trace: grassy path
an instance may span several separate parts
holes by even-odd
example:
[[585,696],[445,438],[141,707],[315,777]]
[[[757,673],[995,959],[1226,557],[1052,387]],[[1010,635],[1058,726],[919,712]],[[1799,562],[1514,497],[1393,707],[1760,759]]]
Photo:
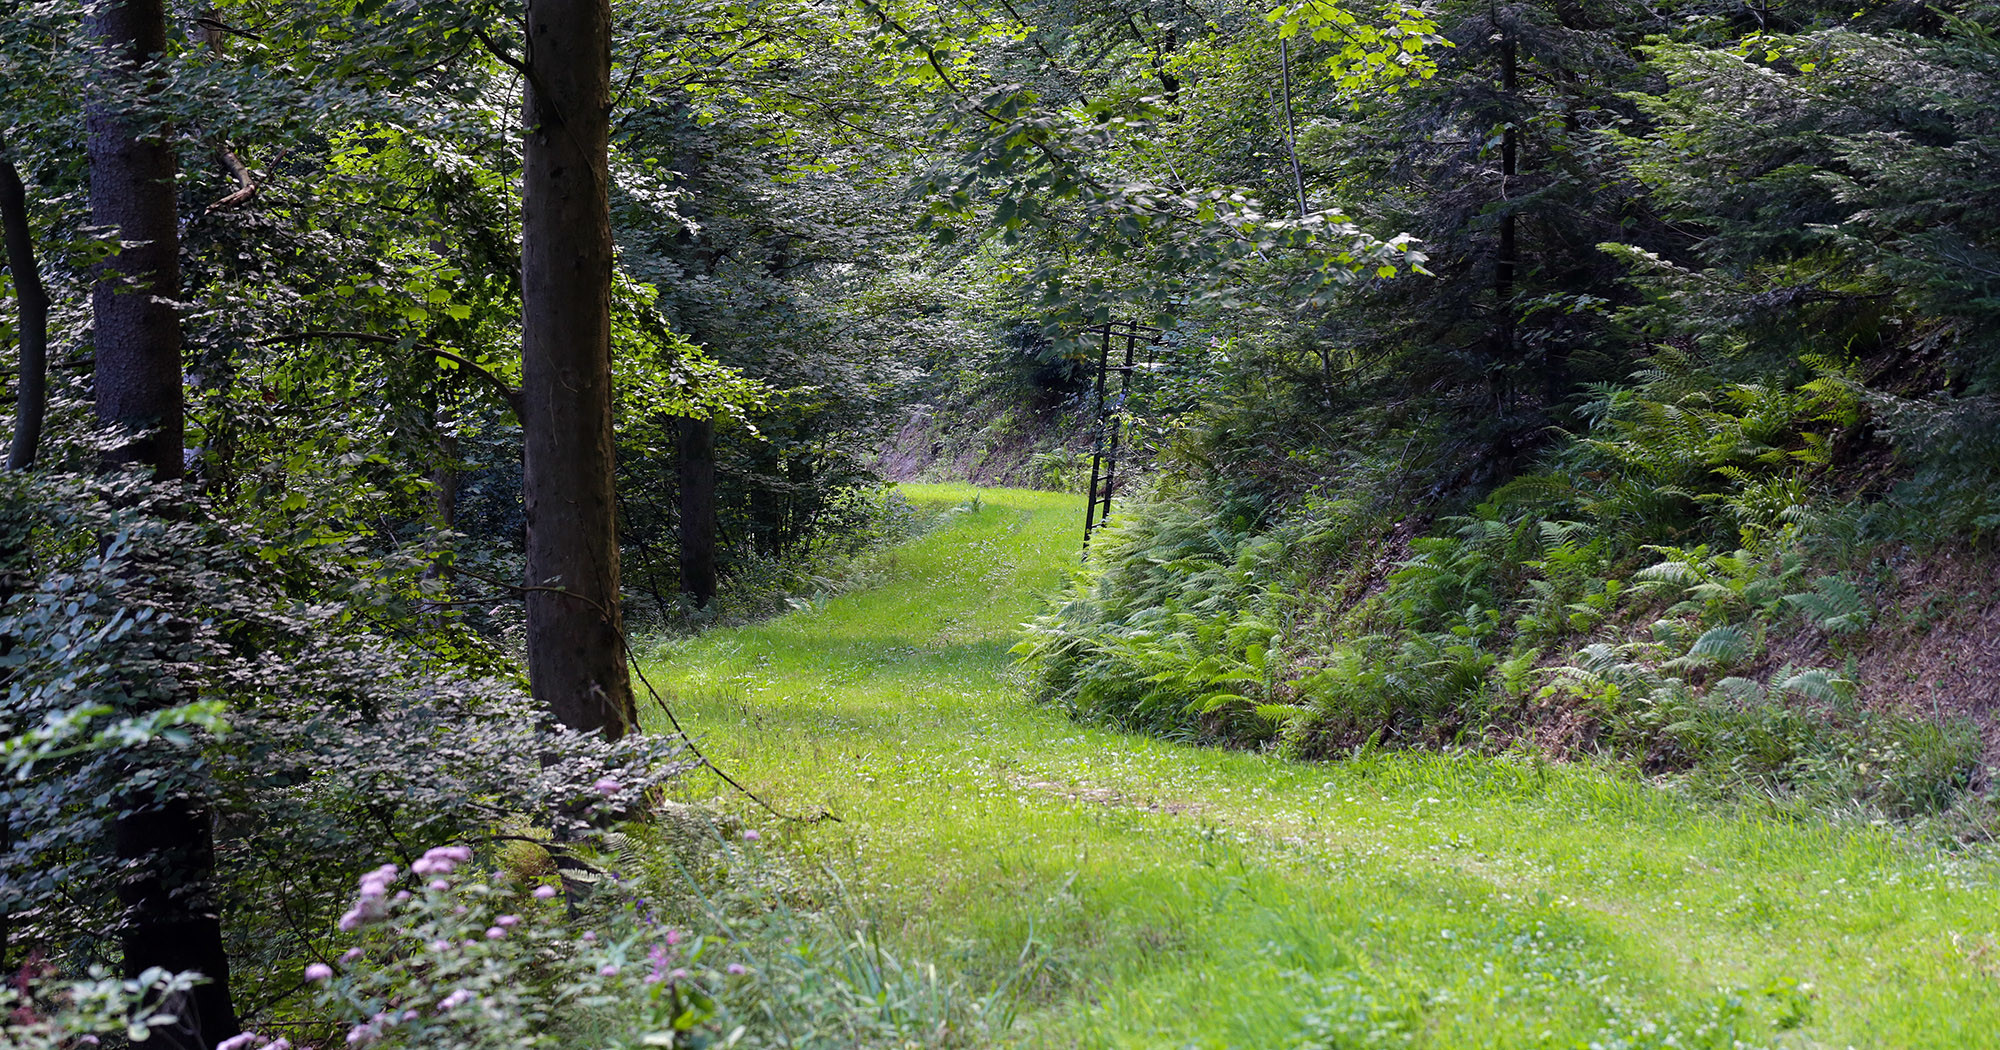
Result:
[[[976,982],[999,979],[1024,952],[1041,959],[1015,1032],[1021,1046],[1262,1048],[1625,1046],[2000,1047],[2000,863],[1899,848],[1884,831],[1768,823],[1714,812],[1608,772],[1517,761],[1424,755],[1376,756],[1334,766],[1309,766],[1089,729],[1027,702],[1007,652],[1015,627],[1075,561],[1081,502],[1053,494],[990,490],[923,539],[883,556],[880,585],[759,626],[711,633],[658,654],[649,670],[675,693],[683,720],[744,783],[791,808],[828,807],[843,822],[789,827],[747,816],[787,845],[840,870],[896,943]],[[975,490],[913,485],[911,499],[954,506]]]

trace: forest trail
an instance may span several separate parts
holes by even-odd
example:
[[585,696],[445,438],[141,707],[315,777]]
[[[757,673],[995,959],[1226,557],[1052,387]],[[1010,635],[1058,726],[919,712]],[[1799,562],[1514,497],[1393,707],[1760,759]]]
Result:
[[[1306,765],[1088,728],[1028,701],[1009,652],[1017,627],[1076,563],[1082,501],[1070,495],[948,486],[907,486],[913,502],[955,508],[926,536],[877,556],[872,585],[760,625],[715,632],[661,649],[647,667],[715,761],[783,809],[834,812],[840,823],[782,824],[742,807],[744,817],[790,851],[838,870],[891,942],[975,987],[1005,978],[1024,954],[1037,960],[1014,1035],[1023,1046],[1263,1048],[1428,1047],[1987,1047],[2000,1045],[2000,870],[1989,860],[1898,845],[1886,829],[1777,822],[1700,805],[1610,771],[1516,759],[1379,754],[1336,765]],[[697,773],[691,792],[719,790]]]

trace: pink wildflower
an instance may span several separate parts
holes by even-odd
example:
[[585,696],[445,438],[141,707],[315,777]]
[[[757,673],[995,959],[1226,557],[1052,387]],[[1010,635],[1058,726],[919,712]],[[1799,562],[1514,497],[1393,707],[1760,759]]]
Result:
[[244,1032],[228,1038],[217,1044],[216,1050],[245,1050],[253,1044],[258,1043],[263,1037],[253,1032]]
[[605,777],[595,781],[592,788],[599,793],[607,796],[615,794],[623,788],[618,781]]
[[388,885],[397,877],[400,870],[395,864],[385,864],[370,872],[363,874],[359,879],[359,896],[364,900],[378,899],[386,895]]
[[440,846],[428,850],[421,859],[412,865],[412,871],[418,875],[450,874],[458,864],[471,860],[472,852],[468,846]]
[[485,932],[485,936],[490,940],[496,940],[504,938],[507,932],[504,928],[496,925],[488,928]]
[[305,967],[304,976],[308,981],[318,982],[328,980],[334,976],[334,972],[331,967],[324,963],[314,962]]
[[551,899],[557,895],[557,891],[555,887],[547,885],[543,885],[537,887],[532,893],[533,898],[544,900]]
[[667,980],[667,965],[671,958],[671,954],[665,945],[655,945],[648,950],[648,958],[651,964],[651,972],[646,981],[651,984],[658,984]]
[[504,928],[512,927],[518,924],[519,920],[515,915],[508,914],[499,916],[495,919],[495,925]]
[[753,829],[747,829],[742,832],[743,840],[749,842],[755,842],[760,840],[761,836],[757,830]]
[[340,961],[347,963],[353,962],[361,958],[364,953],[362,949],[358,947],[354,947],[345,952],[340,958]]
[[747,967],[740,963],[730,963],[726,968],[727,972],[732,975],[743,975],[747,973]]
[[609,977],[617,975],[620,968],[613,964],[606,964],[598,971],[602,976]]

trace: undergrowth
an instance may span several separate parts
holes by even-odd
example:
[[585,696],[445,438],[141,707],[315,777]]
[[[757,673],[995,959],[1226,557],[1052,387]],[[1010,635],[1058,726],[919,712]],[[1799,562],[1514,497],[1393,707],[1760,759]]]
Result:
[[739,625],[791,610],[808,607],[850,590],[865,587],[878,580],[881,567],[866,556],[920,534],[932,524],[937,512],[918,509],[893,487],[845,490],[833,499],[827,526],[793,547],[776,554],[743,549],[729,560],[734,569],[720,581],[715,598],[700,606],[687,594],[628,594],[627,606],[640,634],[672,636],[689,635],[711,627]]
[[1855,658],[1891,617],[1880,601],[1883,551],[1909,539],[1890,527],[1927,507],[1924,471],[1883,499],[1841,490],[1834,449],[1863,431],[1866,394],[1831,368],[1805,380],[1718,381],[1665,351],[1632,385],[1594,387],[1579,434],[1561,436],[1535,464],[1456,514],[1434,499],[1431,519],[1409,518],[1408,500],[1386,486],[1399,449],[1385,440],[1280,508],[1253,516],[1197,480],[1162,480],[1094,539],[1089,560],[1014,650],[1033,668],[1040,696],[1088,720],[1180,738],[1276,747],[1301,760],[1387,748],[1516,748],[1622,757],[1709,795],[1756,799],[1790,810],[1856,810],[1884,819],[1926,819],[1951,836],[1985,835],[1994,824],[1977,728],[1963,719],[1872,703]]

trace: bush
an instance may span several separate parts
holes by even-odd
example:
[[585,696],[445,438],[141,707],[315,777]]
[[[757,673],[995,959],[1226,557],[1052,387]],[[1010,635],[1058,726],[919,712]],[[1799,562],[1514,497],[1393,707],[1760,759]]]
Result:
[[[119,808],[181,802],[208,816],[214,832],[214,874],[189,889],[221,910],[238,1001],[283,1003],[294,987],[297,960],[323,955],[340,896],[370,856],[413,856],[444,842],[484,836],[525,817],[575,839],[642,802],[687,767],[677,740],[635,734],[616,743],[550,728],[517,680],[473,674],[406,640],[377,633],[361,617],[289,596],[267,546],[213,519],[198,502],[129,478],[8,478],[5,509],[29,541],[11,550],[14,592],[0,608],[8,702],[0,711],[0,749],[6,763],[0,798],[9,831],[0,860],[0,911],[12,918],[13,950],[37,953],[63,973],[82,973],[115,957],[122,910],[109,826]],[[362,584],[317,578],[314,585],[353,593]],[[608,799],[594,785],[613,780],[622,787]]]
[[566,908],[557,887],[470,866],[472,851],[459,847],[433,848],[408,869],[386,863],[361,877],[341,955],[309,966],[304,975],[318,988],[301,1030],[331,1026],[350,1046],[419,1047],[434,1050],[543,1046],[791,1048],[795,1050],[975,1046],[1010,1022],[1005,987],[982,1000],[939,978],[935,968],[901,963],[839,901],[821,911],[800,910],[787,897],[802,895],[796,875],[760,847],[754,828],[736,839],[680,844],[712,855],[702,877],[641,825],[609,839],[608,869]]

